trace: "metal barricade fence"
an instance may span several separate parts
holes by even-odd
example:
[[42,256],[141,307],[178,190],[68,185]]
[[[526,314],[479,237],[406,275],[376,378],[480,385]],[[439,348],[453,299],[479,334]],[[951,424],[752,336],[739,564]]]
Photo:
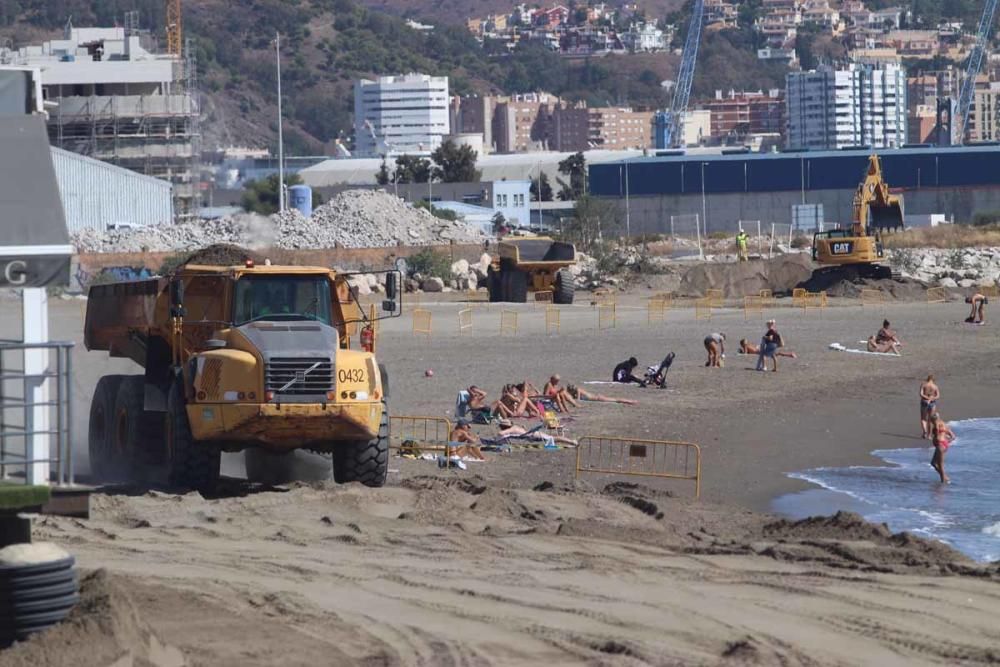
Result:
[[612,302],[609,304],[601,304],[597,306],[598,330],[601,330],[609,328],[616,328],[617,319],[616,316],[616,304]]
[[545,314],[546,334],[549,334],[553,332],[558,333],[560,332],[561,324],[561,312],[558,307],[551,305],[546,308]]
[[861,303],[863,307],[868,306],[884,306],[885,302],[885,296],[883,290],[873,289],[861,289]]
[[473,323],[473,312],[471,308],[465,308],[467,309],[460,310],[458,314],[458,326],[459,334],[472,333]]
[[1000,298],[1000,288],[996,285],[980,285],[977,290],[984,296],[988,298]]
[[712,315],[712,301],[710,297],[695,300],[695,320],[711,319]]
[[706,297],[710,299],[713,308],[722,308],[724,305],[724,299],[723,290],[719,289],[708,289],[706,292]]
[[695,443],[597,436],[585,436],[580,439],[577,449],[576,476],[585,473],[652,477],[695,481],[695,497],[700,497],[701,481],[701,448]]
[[[12,472],[24,473],[24,480],[28,481],[28,465],[49,464],[49,474],[44,476],[47,483],[54,471],[56,485],[75,484],[75,470],[72,446],[72,350],[76,344],[72,342],[27,343],[0,339],[0,480],[10,480]],[[25,371],[25,359],[26,355],[47,355],[44,371],[31,373]],[[30,455],[32,441],[40,439],[47,444],[45,456],[37,457]]]
[[616,296],[614,290],[607,288],[599,288],[594,290],[591,305],[598,306],[612,304],[616,303]]
[[450,450],[449,440],[452,429],[452,424],[448,419],[439,417],[399,415],[395,416],[389,415],[389,448],[399,450],[400,454],[418,454],[422,451],[437,451],[444,452],[446,456]]
[[516,336],[518,331],[518,314],[516,311],[508,310],[503,310],[501,313],[499,333],[502,337],[506,332]]
[[430,337],[432,333],[432,313],[428,310],[418,308],[412,311],[412,331],[413,335],[420,334]]
[[763,317],[763,313],[764,301],[763,297],[757,296],[744,296],[744,309],[745,321],[750,321],[751,313],[755,313],[758,317]]
[[653,296],[647,302],[647,324],[651,324],[664,322],[667,308],[667,302],[658,296]]

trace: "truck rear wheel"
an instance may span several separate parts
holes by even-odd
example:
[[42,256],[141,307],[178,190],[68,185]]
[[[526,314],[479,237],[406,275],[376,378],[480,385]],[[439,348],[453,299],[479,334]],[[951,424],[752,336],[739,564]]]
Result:
[[503,301],[514,303],[526,303],[528,291],[528,273],[517,269],[503,269],[501,276],[501,283],[502,287]]
[[221,461],[221,450],[212,443],[194,441],[185,407],[182,379],[179,377],[174,380],[168,396],[166,421],[166,448],[168,472],[168,483],[173,486],[195,489],[201,491],[211,491],[219,480]]
[[95,388],[90,409],[88,435],[88,449],[92,476],[99,480],[111,481],[120,478],[122,471],[122,461],[115,456],[113,436],[115,407],[120,385],[126,376],[122,375],[107,375],[100,378]]
[[556,274],[554,285],[553,298],[553,302],[557,304],[572,304],[574,299],[575,289],[575,282],[572,273],[566,269],[560,269]]
[[145,412],[144,404],[145,377],[140,375],[125,376],[119,385],[115,404],[112,434],[112,444],[116,459],[121,461],[122,473],[131,478],[138,471],[140,465],[155,460],[156,453],[162,450],[163,413]]
[[351,441],[337,444],[332,454],[334,479],[338,484],[357,482],[370,487],[380,487],[384,485],[388,470],[388,455],[389,443],[388,412],[386,401],[383,400],[381,421],[378,436],[372,440]]

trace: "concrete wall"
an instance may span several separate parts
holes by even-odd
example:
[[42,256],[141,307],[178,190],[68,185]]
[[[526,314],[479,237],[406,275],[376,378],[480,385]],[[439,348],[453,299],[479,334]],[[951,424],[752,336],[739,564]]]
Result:
[[[736,231],[738,220],[758,220],[764,223],[791,224],[791,206],[803,203],[802,193],[797,191],[783,192],[720,194],[709,195],[705,200],[707,231]],[[981,188],[950,188],[911,190],[904,193],[904,212],[915,214],[943,213],[959,222],[968,222],[975,212],[1000,210],[1000,188]],[[702,215],[703,205],[701,194],[691,195],[631,196],[628,205],[632,234],[670,233],[670,215]],[[823,204],[826,222],[850,223],[852,217],[853,190],[810,190],[805,193],[805,204]],[[608,198],[619,205],[624,215],[626,204],[624,198]]]

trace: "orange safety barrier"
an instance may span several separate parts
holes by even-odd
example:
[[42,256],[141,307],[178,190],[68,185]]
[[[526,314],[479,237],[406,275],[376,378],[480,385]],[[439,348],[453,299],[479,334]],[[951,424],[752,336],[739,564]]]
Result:
[[926,298],[928,304],[935,303],[945,303],[947,299],[947,293],[944,287],[935,287],[926,289]]
[[591,305],[597,306],[611,304],[615,303],[616,299],[616,294],[611,288],[598,288],[593,291],[593,295]]
[[458,326],[459,334],[470,333],[472,332],[473,322],[473,312],[471,308],[465,308],[467,309],[460,310],[458,314]]
[[695,300],[695,320],[711,319],[712,315],[712,300],[708,297]]
[[518,329],[518,314],[516,311],[506,310],[501,311],[500,327],[499,331],[501,336],[507,333],[509,333],[516,336]]
[[885,302],[885,296],[883,290],[873,289],[861,289],[861,300],[862,306],[884,306]]
[[760,296],[744,296],[744,309],[745,321],[749,321],[751,314],[755,314],[760,317],[763,317],[764,299]]
[[415,309],[412,313],[412,334],[424,334],[429,337],[432,333],[432,315],[431,311],[423,309]]
[[598,330],[616,327],[616,304],[613,302],[606,304],[600,304],[597,306],[598,326]]
[[549,334],[553,332],[558,333],[560,332],[561,324],[561,311],[555,306],[547,306],[545,315],[546,329],[546,334]]
[[723,290],[719,289],[708,289],[706,292],[706,297],[710,299],[713,308],[722,308],[724,304]]
[[695,481],[695,498],[700,497],[701,483],[701,448],[695,443],[598,436],[581,437],[577,449],[576,476],[585,473],[654,477]]
[[651,297],[647,302],[647,324],[651,324],[664,321],[667,308],[667,301],[659,297]]
[[981,285],[976,289],[984,296],[988,298],[1000,298],[1000,288],[996,285]]
[[806,298],[807,290],[802,288],[794,288],[792,292],[793,307],[802,307],[804,299]]

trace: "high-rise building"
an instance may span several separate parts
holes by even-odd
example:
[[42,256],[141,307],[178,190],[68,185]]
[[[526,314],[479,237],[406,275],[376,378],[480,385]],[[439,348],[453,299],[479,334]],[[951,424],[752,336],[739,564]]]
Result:
[[416,74],[380,77],[376,80],[361,79],[354,83],[355,154],[359,156],[375,156],[389,154],[430,154],[441,144],[444,136],[451,133],[448,78]]
[[869,146],[873,148],[899,147],[907,142],[907,85],[905,69],[898,65],[890,63],[880,65],[853,63],[839,70],[825,65],[813,71],[788,73],[786,94],[788,129],[787,146],[793,149],[837,149],[852,146]]
[[0,62],[39,69],[45,101],[56,104],[48,113],[48,131],[51,145],[173,183],[174,210],[179,218],[192,217],[199,204],[198,108],[195,76],[197,69],[190,55],[186,58],[152,52],[148,33],[122,27],[104,28],[75,28],[67,25],[63,38],[13,50],[0,48]]
[[971,121],[970,135],[973,141],[995,141],[1000,140],[1000,83],[992,82],[987,89],[978,89],[974,91],[974,109]]
[[565,106],[556,108],[553,112],[553,125],[554,149],[558,151],[584,151],[594,149],[618,150],[648,148],[652,146],[653,132],[653,112],[645,111],[635,111],[630,108],[588,108],[585,104],[581,103],[571,107]]
[[732,138],[741,140],[752,134],[781,134],[784,129],[784,100],[780,90],[740,92],[730,90],[725,96],[722,91],[716,91],[715,98],[706,103],[705,107],[711,111],[711,138],[723,141]]
[[495,107],[492,132],[497,153],[506,153],[543,151],[548,149],[552,133],[552,111],[559,103],[559,98],[546,93],[517,94],[498,102]]

